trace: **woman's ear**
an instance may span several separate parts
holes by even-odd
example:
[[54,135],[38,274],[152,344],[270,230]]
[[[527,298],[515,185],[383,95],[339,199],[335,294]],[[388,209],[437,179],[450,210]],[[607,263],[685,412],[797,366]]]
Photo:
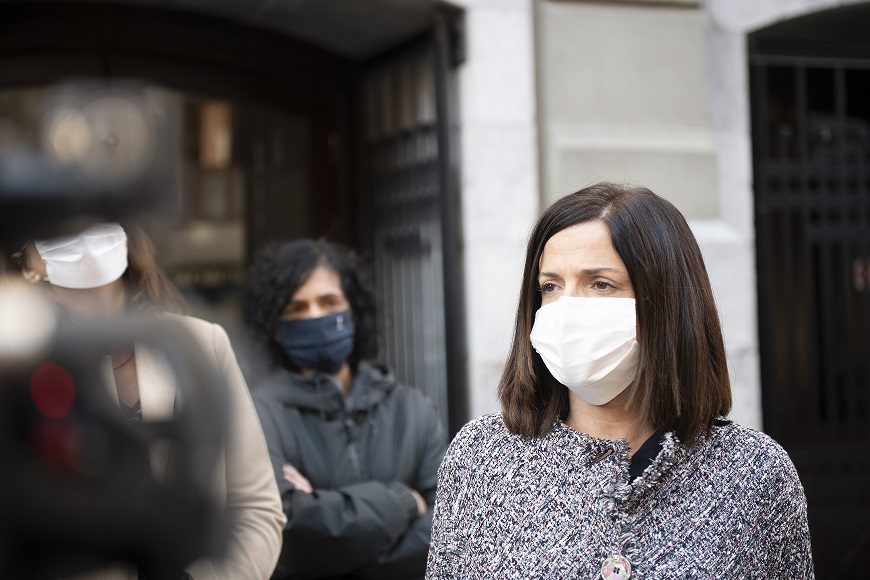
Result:
[[44,277],[33,269],[28,266],[24,266],[21,271],[22,276],[27,282],[34,283],[38,283],[42,281]]
[[38,283],[43,281],[46,277],[46,267],[44,262],[41,257],[32,245],[28,244],[23,250],[23,257],[21,267],[21,273],[23,278],[30,283]]

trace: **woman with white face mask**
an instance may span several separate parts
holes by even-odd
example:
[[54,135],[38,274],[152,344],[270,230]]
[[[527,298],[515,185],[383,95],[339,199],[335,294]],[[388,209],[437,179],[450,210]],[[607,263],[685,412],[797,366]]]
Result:
[[[169,317],[186,328],[199,345],[209,364],[224,376],[228,387],[230,428],[213,482],[216,497],[227,513],[228,536],[226,557],[220,560],[197,560],[185,568],[186,578],[200,579],[269,578],[276,564],[281,545],[281,531],[285,522],[270,465],[263,434],[227,335],[220,326],[196,318],[166,313],[165,308],[182,306],[182,298],[157,266],[150,241],[139,228],[110,224],[97,224],[73,236],[29,242],[13,259],[25,279],[35,284],[44,284],[47,291],[73,319],[94,320],[136,310],[150,310],[158,316]],[[159,356],[143,345],[136,345],[113,352],[105,370],[115,384],[111,394],[124,414],[134,421],[158,421],[170,419],[175,411],[178,391],[174,374]],[[139,572],[131,566],[119,563],[111,569],[97,571],[95,578],[136,579]],[[156,479],[164,478],[171,451],[149,450],[153,474]]]
[[684,217],[668,202],[644,188],[599,183],[558,200],[540,218],[529,241],[512,347],[498,388],[503,412],[471,421],[454,439],[440,468],[427,578],[604,578],[813,578],[804,491],[787,453],[769,437],[726,420],[731,397],[724,347],[714,300],[700,251]]

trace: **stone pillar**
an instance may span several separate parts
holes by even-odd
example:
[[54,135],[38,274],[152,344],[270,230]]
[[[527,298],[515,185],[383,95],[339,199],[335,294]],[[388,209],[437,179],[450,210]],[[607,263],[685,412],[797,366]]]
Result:
[[454,2],[466,9],[467,60],[459,71],[463,231],[464,241],[470,415],[474,417],[499,410],[496,390],[512,334],[527,237],[539,210],[538,174],[532,0],[459,0]]

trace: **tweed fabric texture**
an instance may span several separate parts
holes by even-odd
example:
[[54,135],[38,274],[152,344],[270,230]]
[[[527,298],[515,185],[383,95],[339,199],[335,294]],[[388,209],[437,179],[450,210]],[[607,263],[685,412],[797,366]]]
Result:
[[661,451],[638,479],[629,480],[629,449],[626,442],[592,438],[558,422],[544,438],[526,438],[510,433],[497,413],[470,422],[455,437],[440,468],[426,579],[481,578],[534,578],[599,579],[602,562],[620,547],[633,566],[632,579],[721,578],[812,579],[813,571],[804,492],[793,464],[784,450],[768,436],[733,423],[717,425],[688,449],[671,433],[664,434]]

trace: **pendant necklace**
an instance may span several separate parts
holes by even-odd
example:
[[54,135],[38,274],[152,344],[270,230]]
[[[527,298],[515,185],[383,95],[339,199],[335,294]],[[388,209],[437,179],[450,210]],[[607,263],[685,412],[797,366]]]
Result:
[[112,366],[113,370],[116,371],[129,362],[133,357],[136,351],[132,350],[130,352],[120,363],[116,364],[113,361]]

